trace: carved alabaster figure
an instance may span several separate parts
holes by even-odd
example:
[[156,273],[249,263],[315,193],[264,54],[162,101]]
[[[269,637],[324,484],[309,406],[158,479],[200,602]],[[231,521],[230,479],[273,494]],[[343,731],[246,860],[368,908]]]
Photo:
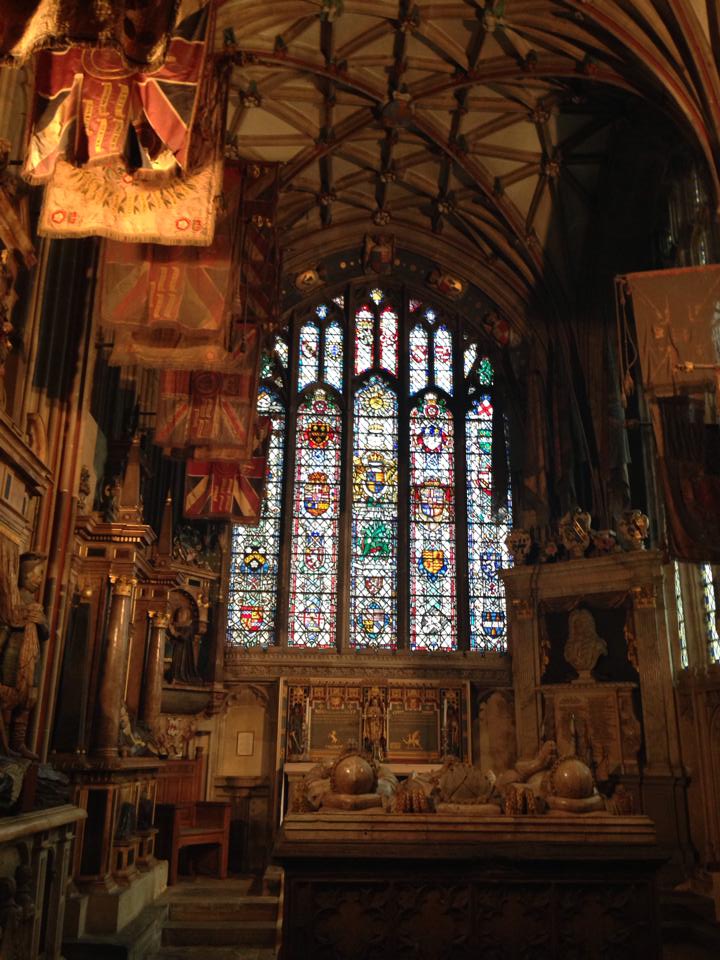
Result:
[[600,657],[607,654],[607,645],[605,641],[597,632],[594,618],[591,612],[585,609],[572,610],[569,616],[569,634],[565,645],[564,656],[567,662],[578,672],[578,677],[572,682],[589,682],[593,680],[591,672]]
[[373,693],[368,700],[363,719],[363,741],[365,749],[369,752],[374,760],[383,761],[385,749],[385,735],[384,710],[379,695]]
[[45,557],[35,553],[26,553],[20,556],[18,573],[12,569],[12,554],[6,543],[1,555],[2,565],[0,572],[4,581],[3,602],[0,608],[0,673],[0,708],[3,724],[2,735],[4,751],[33,759],[38,759],[26,743],[30,713],[37,702],[41,653],[40,644],[47,639],[47,621],[44,610],[37,598],[43,578]]
[[171,665],[169,678],[171,682],[198,683],[201,679],[196,668],[194,647],[195,633],[192,611],[188,606],[180,605],[175,610],[168,632],[173,644]]

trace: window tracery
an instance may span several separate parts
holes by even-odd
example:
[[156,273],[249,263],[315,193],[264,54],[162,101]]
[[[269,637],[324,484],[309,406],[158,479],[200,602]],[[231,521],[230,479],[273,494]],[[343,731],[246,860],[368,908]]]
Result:
[[504,431],[494,404],[494,368],[477,340],[463,338],[457,319],[423,300],[376,287],[357,294],[350,290],[314,307],[296,320],[295,341],[276,336],[262,362],[259,407],[272,416],[274,429],[268,471],[267,499],[258,529],[235,529],[230,579],[228,643],[247,648],[285,643],[292,649],[408,650],[429,653],[468,649],[481,653],[506,650],[505,600],[499,570],[510,563],[503,541],[511,524],[510,492],[493,490],[493,463],[505,453]]

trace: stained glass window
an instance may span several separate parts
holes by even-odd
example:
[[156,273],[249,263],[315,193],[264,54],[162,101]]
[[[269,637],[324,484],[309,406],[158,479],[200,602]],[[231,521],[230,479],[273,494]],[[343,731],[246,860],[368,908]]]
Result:
[[292,524],[290,602],[288,632],[288,645],[312,648],[332,648],[335,644],[337,597],[337,575],[339,504],[341,469],[341,415],[337,403],[327,391],[317,388],[306,396],[297,413],[295,455],[296,459]]
[[380,316],[380,331],[379,335],[380,355],[380,366],[393,375],[397,375],[398,371],[398,316],[390,306],[384,308]]
[[352,646],[394,649],[396,645],[397,626],[396,593],[397,566],[398,480],[398,423],[397,400],[393,391],[379,377],[373,377],[356,391],[354,401],[354,441],[353,474],[350,638]]
[[243,647],[268,646],[275,642],[276,597],[280,539],[285,423],[285,411],[279,397],[266,387],[260,387],[257,408],[259,414],[270,416],[273,425],[268,456],[266,491],[258,527],[236,525],[233,530],[231,569],[228,598],[228,639],[230,644]]
[[680,645],[680,660],[682,669],[687,668],[689,664],[686,632],[685,617],[680,568],[679,562],[674,561],[674,586],[679,643]]
[[361,374],[372,367],[374,359],[374,316],[371,309],[365,304],[356,312],[355,325],[355,375]]
[[509,531],[510,507],[509,495],[504,490],[499,503],[493,507],[492,450],[493,438],[493,405],[489,394],[472,399],[466,418],[466,458],[468,537],[468,575],[471,649],[482,651],[506,649],[506,621],[504,588],[499,575],[500,568],[510,565],[504,541]]
[[326,329],[324,359],[324,381],[339,390],[342,390],[343,378],[343,333],[342,328],[338,322],[332,321]]
[[410,415],[410,482],[411,504],[409,574],[410,580],[410,645],[413,650],[453,650],[456,646],[456,623],[453,420],[445,400],[437,394],[429,392],[415,404]]
[[300,338],[298,384],[298,390],[303,389],[318,379],[319,365],[320,333],[318,326],[313,323],[305,323],[301,329]]
[[435,385],[440,389],[452,395],[453,389],[452,362],[452,336],[446,326],[442,325],[436,331],[434,335],[434,367]]
[[[272,417],[274,426],[269,457],[267,494],[258,528],[239,527],[233,532],[229,600],[228,642],[240,648],[265,647],[281,642],[292,649],[407,650],[428,653],[468,649],[477,653],[502,652],[507,648],[505,601],[499,570],[510,563],[504,543],[511,521],[511,493],[495,489],[493,443],[499,420],[494,404],[493,364],[453,317],[416,298],[400,299],[394,290],[359,286],[314,306],[287,332],[272,338],[262,359],[259,409]],[[720,659],[712,581],[705,588],[710,655]],[[298,389],[288,401],[290,333],[298,337],[295,367]],[[289,575],[280,592],[286,606],[277,612],[279,558]],[[462,463],[454,463],[457,430],[466,439]],[[458,591],[459,577],[469,586]]]
[[424,327],[418,325],[413,327],[410,333],[409,353],[410,367],[410,391],[413,395],[424,389],[428,384],[428,335]]
[[700,573],[703,596],[703,606],[706,634],[709,654],[711,662],[720,662],[720,638],[718,634],[716,616],[717,616],[716,599],[712,568],[709,564],[701,564]]

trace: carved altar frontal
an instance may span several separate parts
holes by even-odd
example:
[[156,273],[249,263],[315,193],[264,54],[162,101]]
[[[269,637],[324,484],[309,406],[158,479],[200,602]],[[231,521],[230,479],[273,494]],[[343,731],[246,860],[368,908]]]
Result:
[[426,960],[472,960],[485,956],[514,960],[567,960],[571,957],[595,960],[606,957],[657,960],[661,956],[654,876],[661,863],[652,822],[646,817],[577,816],[480,818],[433,815],[399,816],[365,812],[286,816],[274,854],[285,870],[284,960],[382,960],[404,956]]

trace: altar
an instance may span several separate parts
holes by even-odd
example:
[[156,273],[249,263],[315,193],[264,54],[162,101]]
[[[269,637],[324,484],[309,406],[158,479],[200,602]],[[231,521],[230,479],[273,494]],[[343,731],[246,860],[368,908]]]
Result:
[[545,960],[641,958],[655,960],[661,956],[655,876],[663,861],[657,847],[654,826],[647,817],[609,815],[488,817],[388,814],[378,810],[287,815],[273,851],[276,861],[285,868],[283,960],[380,960],[409,957],[425,960],[476,960],[480,957]]

